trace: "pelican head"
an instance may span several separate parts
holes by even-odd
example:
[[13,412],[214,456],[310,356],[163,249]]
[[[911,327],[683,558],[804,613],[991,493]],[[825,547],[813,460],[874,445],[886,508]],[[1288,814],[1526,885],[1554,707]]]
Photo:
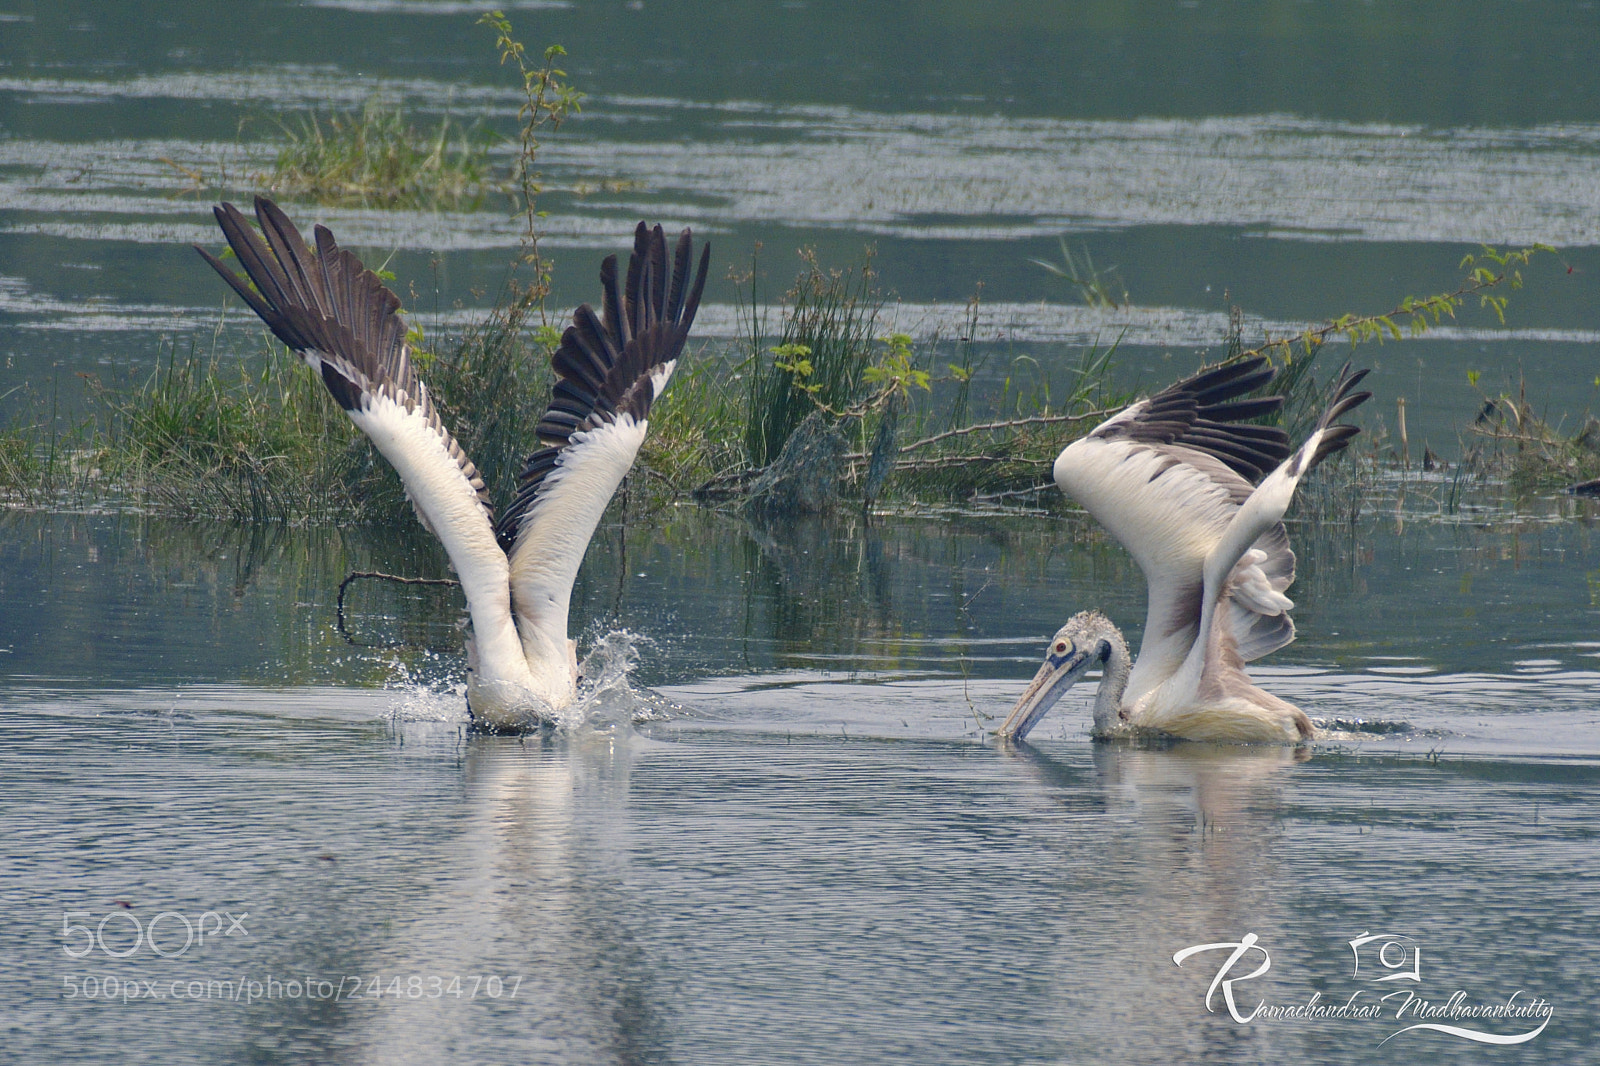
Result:
[[998,732],[1000,737],[1021,741],[1067,691],[1092,667],[1103,666],[1104,671],[1094,710],[1093,733],[1098,736],[1108,735],[1118,723],[1120,705],[1129,675],[1129,655],[1127,645],[1118,627],[1100,612],[1091,610],[1074,615],[1055,634],[1046,651],[1045,660]]

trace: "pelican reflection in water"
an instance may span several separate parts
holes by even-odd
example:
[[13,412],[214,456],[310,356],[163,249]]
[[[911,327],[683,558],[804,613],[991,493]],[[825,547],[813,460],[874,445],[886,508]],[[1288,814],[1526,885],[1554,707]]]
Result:
[[1096,610],[1073,616],[1052,638],[1043,664],[998,733],[1021,741],[1086,670],[1099,664],[1104,669],[1093,712],[1093,733],[1102,738],[1132,727],[1197,740],[1293,743],[1313,736],[1311,721],[1298,708],[1254,685],[1244,665],[1288,644],[1295,636],[1286,590],[1295,577],[1295,561],[1282,520],[1301,478],[1325,458],[1345,448],[1359,428],[1337,421],[1372,395],[1354,390],[1367,371],[1341,370],[1330,401],[1310,435],[1291,455],[1286,432],[1246,421],[1282,408],[1282,397],[1242,399],[1275,376],[1266,358],[1259,357],[1201,372],[1123,410],[1065,449],[1054,463],[1053,478],[1129,551],[1146,577],[1149,603],[1142,645],[1136,661],[1116,625]]
[[398,472],[421,523],[440,539],[465,592],[472,625],[468,645],[468,703],[475,720],[493,728],[519,728],[551,722],[577,698],[576,644],[568,638],[568,609],[575,576],[599,520],[645,439],[651,405],[667,384],[692,326],[706,279],[710,247],[704,249],[691,284],[692,236],[683,230],[670,257],[663,231],[640,222],[622,291],[614,254],[601,263],[602,314],[580,305],[552,360],[556,378],[552,401],[535,429],[539,442],[520,473],[518,495],[496,521],[483,478],[446,427],[411,363],[399,299],[324,227],[316,227],[314,250],[271,200],[255,199],[260,236],[230,203],[214,209],[225,238],[248,275],[248,283],[203,249],[197,249],[253,311],[318,374],[336,401]]

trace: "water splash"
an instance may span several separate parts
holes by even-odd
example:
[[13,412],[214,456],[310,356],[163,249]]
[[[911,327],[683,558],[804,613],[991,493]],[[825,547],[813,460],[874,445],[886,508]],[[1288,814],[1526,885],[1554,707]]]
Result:
[[636,690],[630,683],[629,676],[638,664],[641,648],[655,644],[651,638],[623,629],[610,631],[599,637],[581,663],[578,695],[573,704],[558,715],[559,729],[564,732],[586,729],[600,731],[644,721],[660,720],[667,717],[665,701],[648,690]]
[[1357,717],[1313,717],[1312,721],[1317,731],[1316,739],[1320,741],[1353,740],[1399,737],[1428,737],[1445,735],[1442,731],[1419,729],[1406,720]]
[[404,686],[389,686],[396,697],[391,706],[389,719],[396,722],[454,722],[469,724],[471,720],[467,707],[464,684],[458,684],[447,686],[418,681]]
[[392,675],[383,687],[393,694],[388,717],[391,722],[449,722],[470,724],[471,718],[467,705],[465,681],[455,676],[425,677],[410,664],[396,655],[391,661]]
[[[654,645],[653,639],[625,630],[614,630],[599,636],[581,663],[577,698],[568,708],[552,713],[560,733],[603,732],[636,723],[666,720],[681,708],[660,694],[631,686],[630,675],[638,664],[641,648]],[[472,724],[464,681],[457,676],[429,677],[398,656],[391,661],[392,676],[384,686],[393,696],[387,718],[395,722],[446,722]]]

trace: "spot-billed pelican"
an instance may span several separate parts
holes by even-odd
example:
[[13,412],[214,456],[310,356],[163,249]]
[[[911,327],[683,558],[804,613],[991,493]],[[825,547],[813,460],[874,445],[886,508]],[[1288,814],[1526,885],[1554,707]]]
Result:
[[1353,390],[1368,371],[1351,372],[1346,365],[1313,432],[1291,456],[1284,430],[1240,423],[1281,408],[1282,397],[1237,399],[1269,382],[1275,373],[1263,357],[1202,372],[1129,406],[1062,451],[1053,468],[1054,479],[1129,551],[1147,578],[1148,610],[1142,645],[1136,662],[1116,625],[1096,610],[1076,614],[1052,639],[1044,662],[998,733],[1021,741],[1063,694],[1094,664],[1104,669],[1093,713],[1093,733],[1103,737],[1130,726],[1197,740],[1292,743],[1313,735],[1312,724],[1299,709],[1253,685],[1243,666],[1291,642],[1295,632],[1285,591],[1294,579],[1295,560],[1282,521],[1300,479],[1326,457],[1343,449],[1360,429],[1336,421],[1372,395]]
[[577,697],[576,644],[567,636],[570,590],[592,534],[646,436],[649,407],[665,387],[688,336],[705,284],[710,246],[705,247],[691,285],[692,241],[688,229],[678,237],[670,265],[664,231],[639,224],[623,290],[619,294],[616,255],[601,263],[602,315],[580,305],[553,358],[555,393],[535,432],[542,446],[527,458],[514,502],[496,522],[483,478],[446,428],[411,364],[399,299],[319,224],[313,251],[277,205],[258,196],[255,206],[261,237],[231,203],[215,207],[216,219],[249,278],[249,284],[203,249],[196,249],[276,335],[317,373],[340,406],[398,472],[420,521],[441,540],[467,598],[472,627],[468,639],[468,706],[475,719],[493,728],[519,728],[550,722]]

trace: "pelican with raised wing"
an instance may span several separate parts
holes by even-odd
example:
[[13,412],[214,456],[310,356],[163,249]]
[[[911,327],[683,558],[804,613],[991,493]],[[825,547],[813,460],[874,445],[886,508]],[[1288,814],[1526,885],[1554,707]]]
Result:
[[1202,372],[1126,408],[1065,449],[1054,464],[1054,479],[1127,548],[1147,578],[1148,610],[1142,645],[1135,662],[1117,626],[1096,610],[1075,615],[1052,639],[1043,664],[998,733],[1021,741],[1071,686],[1093,665],[1104,670],[1093,711],[1093,733],[1102,738],[1132,727],[1195,740],[1293,743],[1313,736],[1312,723],[1299,709],[1255,686],[1243,666],[1293,641],[1295,632],[1286,591],[1295,577],[1295,561],[1282,520],[1301,478],[1325,458],[1345,448],[1360,429],[1337,421],[1372,395],[1354,389],[1367,372],[1342,369],[1315,429],[1292,455],[1285,431],[1247,422],[1282,408],[1282,397],[1241,398],[1272,381],[1274,370],[1259,356]]
[[316,226],[314,250],[275,204],[258,196],[255,205],[261,236],[231,203],[215,207],[216,219],[249,278],[248,283],[202,248],[197,250],[278,337],[318,374],[336,401],[398,472],[420,521],[441,540],[464,591],[472,623],[468,643],[468,706],[475,719],[492,728],[520,728],[552,722],[577,696],[576,644],[567,636],[570,591],[592,534],[645,438],[651,404],[663,391],[686,342],[704,288],[710,253],[705,247],[691,283],[692,243],[688,229],[678,238],[670,260],[663,230],[638,224],[624,288],[619,292],[616,255],[601,263],[602,314],[585,304],[577,309],[552,359],[556,380],[552,401],[535,429],[539,442],[520,472],[518,495],[496,522],[484,481],[442,421],[411,364],[399,299],[324,227]]

